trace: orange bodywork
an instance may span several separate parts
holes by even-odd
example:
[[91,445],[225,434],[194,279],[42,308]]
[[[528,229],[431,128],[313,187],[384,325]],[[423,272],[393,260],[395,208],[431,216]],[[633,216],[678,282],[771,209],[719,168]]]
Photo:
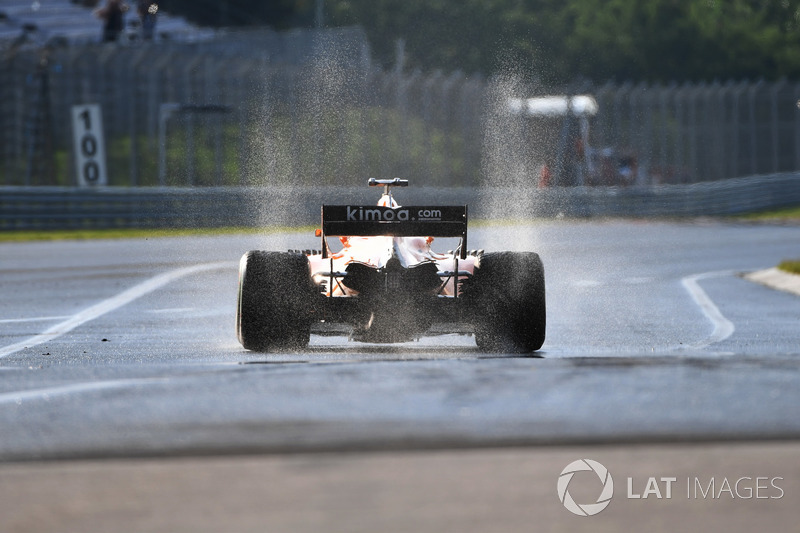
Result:
[[[331,272],[344,272],[349,264],[357,262],[379,269],[384,267],[391,258],[396,258],[404,268],[410,268],[427,263],[435,263],[439,272],[467,272],[471,275],[474,272],[476,257],[470,256],[461,260],[456,252],[438,253],[431,248],[435,237],[427,236],[399,237],[385,236],[342,236],[338,238],[342,247],[337,250],[329,249],[328,258],[323,258],[322,254],[309,255],[310,272],[316,283],[322,283],[324,278],[329,278]],[[333,280],[327,288],[326,296],[356,296],[357,292]],[[439,291],[440,295],[455,296],[455,284],[453,278],[444,277],[442,286]],[[401,207],[390,194],[383,194],[378,202],[378,206],[394,208]]]

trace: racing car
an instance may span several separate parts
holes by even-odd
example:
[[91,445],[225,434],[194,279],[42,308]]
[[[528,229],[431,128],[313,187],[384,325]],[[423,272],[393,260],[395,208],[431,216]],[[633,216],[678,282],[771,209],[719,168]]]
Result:
[[[236,325],[238,340],[248,351],[299,350],[309,345],[311,333],[323,335],[347,335],[351,340],[374,343],[391,343],[415,340],[422,336],[457,333],[474,335],[478,348],[487,352],[529,353],[538,350],[544,342],[546,321],[544,269],[539,255],[532,252],[487,252],[467,249],[467,206],[400,206],[395,199],[391,188],[408,186],[407,179],[370,179],[367,185],[384,187],[377,205],[322,205],[321,228],[315,231],[321,242],[321,250],[249,251],[240,260]],[[444,253],[433,251],[432,244],[436,238],[457,239],[458,247]],[[329,240],[338,236],[338,242],[332,246]]]

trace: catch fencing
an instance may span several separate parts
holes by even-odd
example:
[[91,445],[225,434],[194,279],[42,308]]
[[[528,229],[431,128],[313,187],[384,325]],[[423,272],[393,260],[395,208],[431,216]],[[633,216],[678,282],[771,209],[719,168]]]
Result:
[[582,121],[575,112],[543,116],[511,114],[508,99],[572,93],[574,89],[533,87],[458,73],[385,71],[373,66],[363,32],[357,28],[286,33],[252,32],[225,36],[203,43],[134,43],[5,50],[0,58],[0,186],[76,186],[69,109],[78,104],[100,103],[104,119],[110,185],[130,187],[176,186],[231,187],[240,186],[351,185],[369,177],[402,176],[428,186],[465,187],[537,184],[649,186],[692,183],[800,170],[800,83],[739,82],[677,85],[615,84],[579,88],[597,101],[597,112]]
[[638,162],[640,183],[684,183],[716,180],[733,177],[800,170],[800,83],[782,82],[720,82],[663,86],[642,84],[605,85],[596,91],[599,108],[607,110],[596,115],[595,134],[601,144],[620,148],[634,155]]

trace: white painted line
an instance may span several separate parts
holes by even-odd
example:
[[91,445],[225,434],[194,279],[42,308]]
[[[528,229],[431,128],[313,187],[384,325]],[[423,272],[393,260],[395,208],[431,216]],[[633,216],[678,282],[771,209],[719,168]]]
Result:
[[22,323],[31,322],[46,321],[63,320],[68,318],[72,315],[67,315],[63,316],[34,317],[13,319],[0,319],[0,324],[13,323]]
[[169,378],[141,378],[139,379],[115,380],[95,382],[78,383],[40,389],[0,393],[0,406],[7,404],[14,404],[19,405],[27,401],[45,400],[46,401],[57,397],[80,393],[133,387],[146,384],[151,384],[157,382],[168,382]]
[[716,271],[688,276],[682,279],[682,283],[684,287],[709,320],[710,320],[714,327],[712,334],[704,340],[691,346],[695,348],[704,348],[724,340],[731,336],[735,330],[734,324],[724,317],[720,311],[704,290],[698,285],[700,280],[734,275],[735,271]]
[[123,306],[178,279],[192,274],[214,270],[235,267],[236,263],[230,262],[220,262],[201,264],[171,271],[153,277],[131,288],[88,308],[49,328],[44,332],[28,339],[5,347],[0,348],[0,358],[6,357],[27,348],[51,341],[86,323]]

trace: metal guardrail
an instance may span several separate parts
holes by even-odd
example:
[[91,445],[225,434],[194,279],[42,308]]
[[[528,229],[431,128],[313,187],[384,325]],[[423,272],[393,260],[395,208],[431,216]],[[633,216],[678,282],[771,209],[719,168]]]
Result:
[[86,189],[51,187],[19,188],[0,188],[0,230],[52,229],[205,227],[249,225],[240,206],[244,190],[156,188],[126,189],[118,188]]
[[547,190],[545,194],[534,194],[529,208],[540,216],[599,217],[671,217],[729,216],[800,205],[800,173],[787,173],[752,177],[735,178],[710,182],[642,187],[555,188]]
[[[86,189],[51,187],[0,187],[0,231],[107,228],[171,228],[291,225],[318,224],[321,204],[354,204],[375,202],[375,192],[364,187],[339,188],[335,187],[189,188],[118,188]],[[538,189],[484,188],[410,188],[397,195],[402,203],[414,203],[469,204],[471,218],[598,217],[680,217],[733,215],[800,204],[800,173],[786,173],[691,184],[648,187],[565,187]]]

